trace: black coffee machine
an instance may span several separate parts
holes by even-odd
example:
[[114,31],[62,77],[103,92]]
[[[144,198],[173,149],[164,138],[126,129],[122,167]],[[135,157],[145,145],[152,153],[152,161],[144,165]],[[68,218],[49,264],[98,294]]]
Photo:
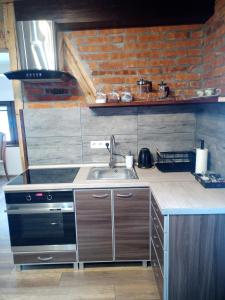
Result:
[[151,153],[149,149],[147,148],[142,148],[139,153],[138,160],[138,167],[141,168],[151,168],[153,166],[153,162]]

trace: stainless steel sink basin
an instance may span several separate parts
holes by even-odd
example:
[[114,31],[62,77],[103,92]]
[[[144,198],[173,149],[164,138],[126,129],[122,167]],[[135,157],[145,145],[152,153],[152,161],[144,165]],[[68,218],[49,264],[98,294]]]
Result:
[[138,179],[138,177],[134,169],[130,169],[123,167],[117,167],[113,168],[105,167],[93,167],[95,168],[91,168],[88,175],[87,180],[103,180],[122,179],[126,180],[131,179]]

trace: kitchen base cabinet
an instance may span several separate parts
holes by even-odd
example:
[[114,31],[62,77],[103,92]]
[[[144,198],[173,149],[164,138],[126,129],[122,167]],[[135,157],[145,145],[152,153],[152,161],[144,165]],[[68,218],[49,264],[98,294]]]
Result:
[[113,191],[114,197],[114,215],[115,237],[115,260],[149,260],[149,189],[139,188],[127,189],[117,189]]
[[[225,300],[225,215],[171,215],[163,216],[160,212],[159,208],[152,194],[151,196],[151,226],[152,230],[151,251],[151,261],[157,285],[162,299],[167,300]],[[161,240],[162,234],[163,229],[163,240]],[[160,254],[163,250],[163,255]]]
[[219,300],[225,300],[225,215],[190,215],[186,216],[170,216],[169,226],[170,230],[169,241],[169,280],[168,284],[169,294],[169,300]]
[[147,265],[147,261],[150,259],[149,250],[149,188],[122,188],[120,189],[99,189],[79,190],[75,191],[75,203],[77,236],[78,258],[79,263],[92,262],[117,261],[143,261],[143,265]]
[[112,226],[111,203],[111,190],[81,190],[75,192],[76,221],[77,227],[77,234],[78,256],[79,261],[83,262],[88,261],[112,261],[113,257],[112,250]]

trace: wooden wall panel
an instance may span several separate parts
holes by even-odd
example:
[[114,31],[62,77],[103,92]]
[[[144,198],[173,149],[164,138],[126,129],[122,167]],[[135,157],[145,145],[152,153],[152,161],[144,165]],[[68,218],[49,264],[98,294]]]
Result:
[[[6,36],[5,34],[6,42],[6,46],[9,52],[11,70],[16,70],[20,69],[19,53],[18,49],[17,40],[15,20],[14,5],[13,3],[7,3],[3,4],[3,8],[4,26],[6,30]],[[13,87],[15,103],[16,118],[17,124],[18,135],[20,150],[22,165],[23,169],[27,168],[28,162],[27,163],[26,151],[25,146],[26,148],[25,138],[23,134],[23,131],[21,122],[21,118],[22,114],[20,112],[23,108],[22,94],[21,83],[20,81],[13,81]]]

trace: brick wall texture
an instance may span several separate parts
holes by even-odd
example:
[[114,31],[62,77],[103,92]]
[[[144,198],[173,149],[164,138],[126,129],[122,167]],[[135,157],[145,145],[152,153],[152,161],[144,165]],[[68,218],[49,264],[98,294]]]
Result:
[[204,87],[217,87],[222,89],[222,93],[225,94],[225,0],[216,0],[215,9],[215,13],[208,21],[204,26],[204,36],[203,59],[203,83]]
[[201,87],[202,61],[202,52],[203,34],[202,25],[184,25],[182,26],[169,26],[157,27],[135,28],[111,29],[68,32],[67,34],[69,38],[78,51],[83,62],[97,89],[103,85],[107,92],[114,88],[119,90],[128,85],[134,93],[137,91],[136,81],[142,77],[153,82],[153,89],[156,91],[161,80],[167,81],[174,95],[193,96],[193,89]]
[[[162,79],[170,86],[172,95],[188,98],[196,95],[196,89],[203,87],[213,87],[222,88],[224,94],[225,92],[225,0],[216,0],[215,13],[206,24],[200,25],[188,25],[136,28],[109,29],[93,30],[84,30],[64,33],[69,37],[80,56],[81,60],[96,88],[104,87],[107,93],[114,88],[120,91],[124,86],[129,86],[134,94],[137,92],[137,88],[136,81],[142,77],[152,81],[154,90],[158,90],[158,85]],[[75,102],[82,104],[82,93],[76,88],[76,84],[72,83],[68,84],[69,94],[62,96],[52,96],[46,93],[45,86],[41,85],[39,86],[25,85],[25,94],[27,99],[36,102],[44,100],[59,100],[55,104],[46,102],[41,104],[30,103],[28,107],[60,107],[68,105],[74,105]],[[59,101],[72,100],[67,104]]]

